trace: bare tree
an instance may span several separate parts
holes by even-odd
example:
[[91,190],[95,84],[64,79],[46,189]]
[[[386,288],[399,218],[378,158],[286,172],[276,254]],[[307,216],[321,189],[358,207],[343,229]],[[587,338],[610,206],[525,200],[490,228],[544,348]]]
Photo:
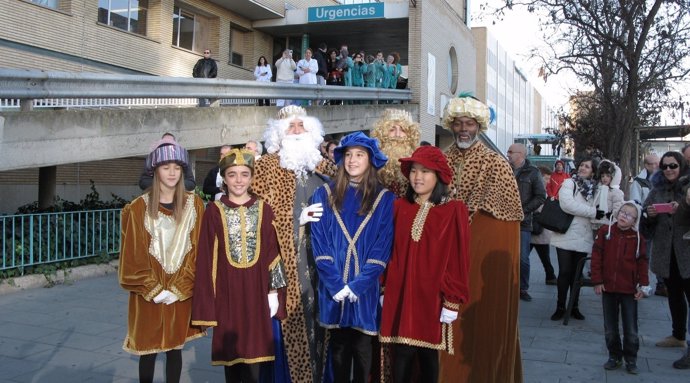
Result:
[[523,7],[539,16],[547,48],[532,50],[532,57],[541,60],[546,73],[555,74],[568,70],[593,91],[579,94],[586,94],[587,116],[583,117],[588,129],[599,130],[590,136],[600,138],[599,148],[611,159],[619,159],[624,176],[631,175],[635,140],[634,128],[643,124],[658,123],[660,110],[674,101],[668,96],[675,83],[687,77],[690,70],[689,54],[690,30],[690,2],[683,0],[505,0],[504,5],[495,11],[498,18],[516,7]]

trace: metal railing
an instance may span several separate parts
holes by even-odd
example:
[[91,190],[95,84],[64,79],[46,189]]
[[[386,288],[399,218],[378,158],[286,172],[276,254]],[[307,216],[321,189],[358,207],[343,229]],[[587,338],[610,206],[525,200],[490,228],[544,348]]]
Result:
[[[98,109],[111,109],[115,108],[120,109],[148,108],[171,107],[197,107],[199,102],[196,98],[102,98],[91,99],[79,98],[74,99],[70,98],[53,98],[51,99],[36,99],[32,100],[34,109]],[[250,99],[220,99],[220,105],[225,106],[239,106],[243,105],[248,106],[255,105],[257,101]],[[20,99],[0,99],[0,109],[11,110],[20,108]]]
[[120,223],[121,209],[105,209],[100,210],[10,215],[0,216],[0,225],[2,262],[0,266],[0,271],[14,269],[19,269],[19,273],[23,275],[25,268],[44,264],[81,259],[96,256],[116,254],[120,252]]
[[408,89],[393,89],[335,86],[331,85],[310,85],[239,80],[187,78],[93,73],[52,72],[36,70],[8,69],[0,69],[0,99],[14,100],[18,99],[35,101],[40,99],[44,103],[52,103],[51,99],[76,99],[80,100],[99,99],[175,99],[206,98],[224,100],[285,99],[296,100],[370,100],[376,102],[381,100],[407,102],[412,101],[412,92]]

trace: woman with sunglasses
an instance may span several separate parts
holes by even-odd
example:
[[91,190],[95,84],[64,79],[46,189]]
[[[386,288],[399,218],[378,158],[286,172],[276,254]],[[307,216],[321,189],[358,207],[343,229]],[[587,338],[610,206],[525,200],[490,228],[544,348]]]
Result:
[[688,184],[688,167],[681,153],[673,151],[668,151],[661,157],[659,171],[652,176],[652,183],[653,187],[644,203],[643,221],[647,236],[651,238],[652,244],[651,270],[666,283],[668,294],[668,302],[672,320],[672,335],[667,337],[656,343],[656,347],[685,347],[688,305],[690,301],[690,247],[687,240],[683,240],[683,234],[690,229],[687,218],[690,213],[690,208],[685,201],[685,190]]

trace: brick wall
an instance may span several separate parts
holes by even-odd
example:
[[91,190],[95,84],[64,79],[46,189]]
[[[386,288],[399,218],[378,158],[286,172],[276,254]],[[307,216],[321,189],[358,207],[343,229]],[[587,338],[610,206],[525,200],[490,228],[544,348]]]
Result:
[[[409,16],[410,42],[409,40],[410,60],[416,60],[410,63],[410,82],[409,87],[413,89],[415,102],[419,102],[420,117],[421,139],[434,143],[436,132],[436,125],[440,124],[442,113],[441,95],[452,96],[449,83],[448,72],[449,51],[452,46],[457,53],[459,77],[457,86],[458,92],[475,90],[475,49],[470,29],[462,22],[464,1],[428,0],[417,0],[417,8],[410,8]],[[427,106],[429,97],[427,93],[428,71],[428,54],[432,54],[435,58],[435,86],[434,98],[435,110],[433,115],[427,112]]]
[[[253,79],[253,68],[260,55],[270,56],[272,52],[272,39],[261,32],[252,30],[250,21],[210,2],[201,0],[192,0],[176,3],[172,0],[149,0],[147,35],[143,36],[98,23],[98,2],[60,1],[60,11],[38,6],[27,1],[13,0],[0,0],[0,38],[19,44],[39,48],[27,53],[26,49],[0,45],[0,67],[65,71],[116,72],[117,68],[90,65],[89,60],[152,75],[191,77],[192,69],[200,54],[175,47],[171,43],[173,6],[179,4],[209,18],[209,35],[208,44],[218,62],[220,78]],[[245,56],[243,68],[229,64],[230,47],[229,42],[230,22],[250,30],[250,35],[242,49]],[[276,10],[285,8],[274,1],[266,1],[268,7]],[[62,57],[49,51],[64,53],[72,58]]]

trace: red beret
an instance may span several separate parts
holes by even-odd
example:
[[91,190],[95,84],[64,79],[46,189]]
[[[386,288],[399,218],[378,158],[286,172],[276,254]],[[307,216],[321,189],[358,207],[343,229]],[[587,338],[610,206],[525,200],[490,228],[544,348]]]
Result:
[[412,163],[418,163],[429,169],[436,171],[440,179],[444,184],[448,185],[451,183],[453,175],[453,171],[449,166],[446,157],[440,149],[434,146],[426,145],[428,146],[421,146],[414,151],[411,157],[398,159],[401,163],[401,170],[404,176],[409,179]]

